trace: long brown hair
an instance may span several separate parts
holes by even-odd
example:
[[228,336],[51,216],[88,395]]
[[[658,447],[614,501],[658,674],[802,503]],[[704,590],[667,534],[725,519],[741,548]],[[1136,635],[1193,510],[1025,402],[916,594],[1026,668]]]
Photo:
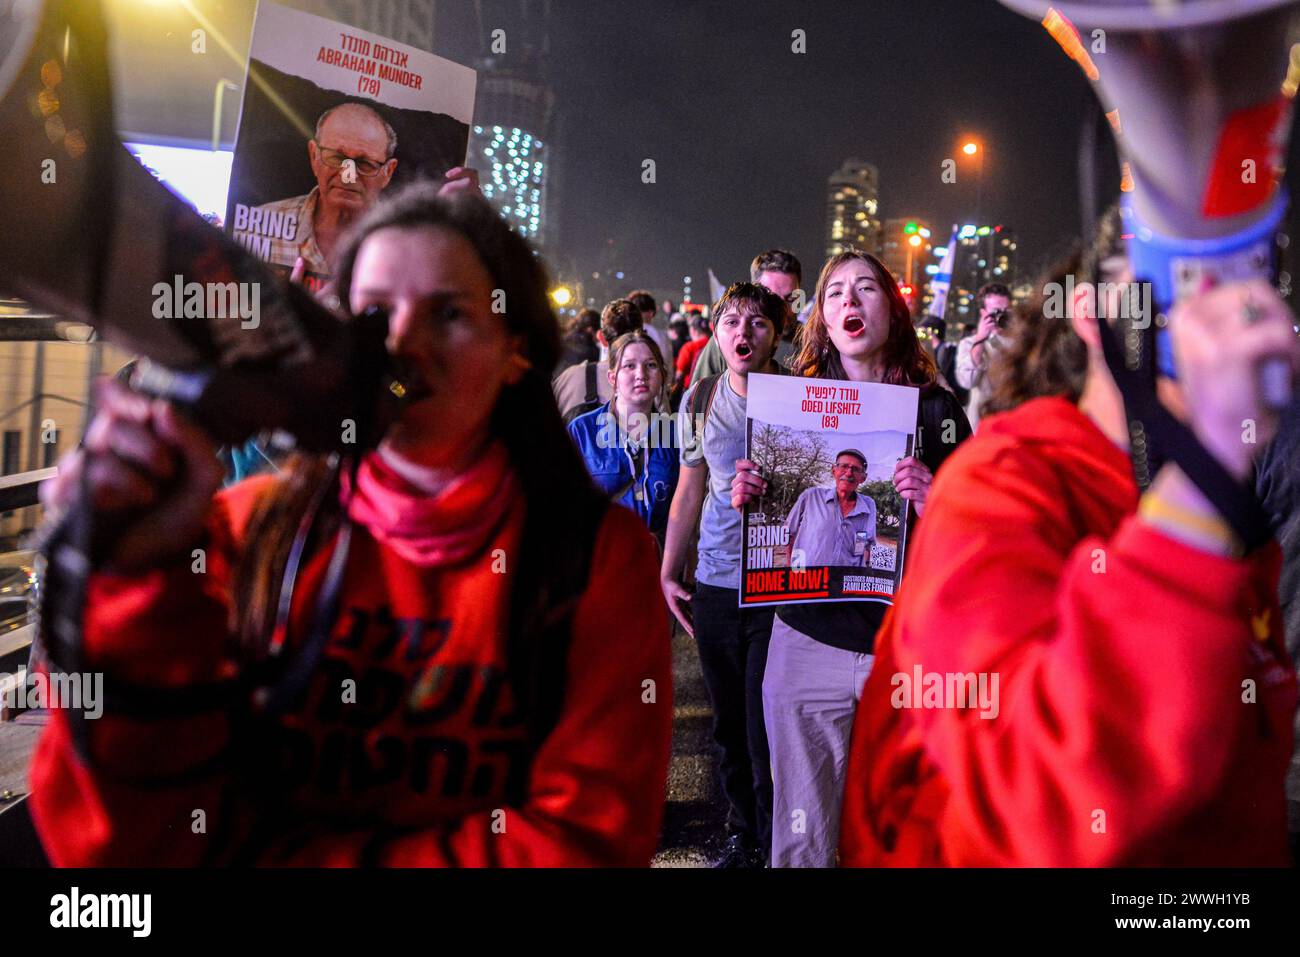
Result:
[[1047,316],[1045,290],[1053,284],[1063,284],[1067,275],[1077,275],[1082,262],[1082,249],[1076,249],[1049,270],[1033,300],[1026,305],[1012,310],[1012,317],[1001,337],[1004,343],[990,361],[988,375],[990,389],[979,410],[980,416],[1009,411],[1037,397],[1060,396],[1076,403],[1082,395],[1087,371],[1087,347],[1072,328],[1068,309],[1060,315]]
[[[357,256],[363,243],[374,233],[385,228],[442,228],[461,235],[473,246],[508,306],[502,318],[511,334],[522,336],[529,369],[517,384],[502,389],[489,425],[491,433],[505,444],[525,499],[528,528],[554,520],[562,524],[573,509],[586,508],[594,494],[587,470],[569,439],[551,393],[548,373],[558,362],[560,343],[558,323],[549,302],[546,272],[529,246],[484,200],[471,196],[439,198],[436,185],[421,182],[377,204],[353,227],[340,258],[336,282],[343,309],[350,315],[350,293]],[[333,457],[299,454],[289,460],[276,483],[255,506],[248,525],[241,564],[237,572],[233,626],[246,650],[261,658],[273,630],[289,553],[305,518],[319,502],[321,517],[312,547],[330,538],[341,514],[333,476],[338,467]]]
[[1074,303],[1065,301],[1063,309],[1045,309],[1049,296],[1060,296],[1070,275],[1078,282],[1096,282],[1099,277],[1100,264],[1123,251],[1123,223],[1117,206],[1113,206],[1100,218],[1096,239],[1088,249],[1079,244],[1047,271],[1034,298],[1025,308],[1014,310],[1012,320],[1005,334],[1005,343],[990,363],[989,373],[990,393],[980,409],[981,415],[1011,410],[1036,397],[1061,396],[1076,404],[1083,394],[1088,368],[1088,348],[1074,330],[1070,317]]
[[817,281],[814,306],[798,338],[799,349],[793,364],[794,373],[802,376],[844,380],[848,378],[837,349],[830,339],[823,312],[824,296],[832,274],[845,263],[858,260],[868,264],[888,299],[890,316],[888,338],[883,348],[885,370],[882,383],[923,387],[935,382],[937,374],[935,364],[922,347],[905,300],[889,271],[878,258],[862,250],[852,247],[827,259]]

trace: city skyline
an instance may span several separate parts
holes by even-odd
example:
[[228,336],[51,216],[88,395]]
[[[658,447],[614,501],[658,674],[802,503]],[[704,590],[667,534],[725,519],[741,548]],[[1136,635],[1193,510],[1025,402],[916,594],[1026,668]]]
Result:
[[[916,215],[933,223],[937,234],[953,223],[1014,224],[1021,247],[1016,281],[1025,281],[1065,252],[1080,230],[1077,152],[1085,106],[1093,96],[1086,80],[1039,25],[992,2],[893,4],[866,9],[829,6],[793,11],[773,0],[704,8],[673,0],[649,8],[621,0],[591,6],[567,0],[402,1],[379,9],[351,0],[285,0],[289,5],[395,32],[457,62],[480,66],[497,36],[505,47],[481,76],[478,127],[506,126],[487,113],[492,89],[539,49],[545,54],[554,130],[528,133],[545,143],[544,175],[527,185],[529,227],[555,277],[592,280],[593,273],[624,272],[623,284],[678,298],[686,275],[700,277],[711,267],[724,282],[744,277],[756,251],[786,247],[801,258],[809,287],[826,254],[826,179],[852,156],[877,168],[879,220]],[[232,47],[199,60],[164,39],[184,27],[179,6],[139,36],[126,37],[117,57],[119,128],[153,144],[171,134],[188,143],[213,135],[213,79],[242,77],[242,65],[226,56],[245,48],[254,0],[193,0],[225,30]],[[1115,196],[1120,174],[1110,137],[1101,138],[1099,196]],[[241,95],[231,91],[214,128],[223,145],[232,143]],[[142,7],[114,0],[109,9],[134,12],[129,21],[139,27]],[[162,68],[178,79],[163,93],[153,79]],[[981,144],[977,157],[964,156],[961,146],[973,140]],[[172,62],[182,55],[196,61],[183,71]]]
[[[613,237],[630,284],[679,291],[681,277],[713,268],[724,282],[744,277],[753,254],[771,247],[789,248],[804,262],[804,285],[810,291],[827,251],[827,180],[853,157],[878,169],[878,219],[918,215],[943,234],[953,223],[1014,223],[1022,248],[1021,267],[1028,271],[1055,258],[1079,231],[1076,149],[1089,85],[1041,27],[992,3],[889,5],[883,9],[799,9],[761,0],[739,12],[692,8],[670,0],[649,16],[634,5],[610,2],[574,21],[561,17],[552,31],[558,111],[568,118],[560,148],[567,181],[586,189],[558,198],[562,255],[585,267]],[[614,62],[617,37],[636,37],[626,68],[602,70],[600,64]],[[584,83],[562,65],[576,58],[598,70],[602,82]],[[982,167],[962,155],[959,147],[971,136],[983,143]],[[641,183],[643,160],[656,159],[656,183]],[[792,52],[795,30],[804,30],[807,53]],[[955,161],[955,183],[942,179],[945,159]],[[1099,164],[1104,173],[1113,165],[1113,150]],[[922,35],[912,27],[923,17],[928,27]]]

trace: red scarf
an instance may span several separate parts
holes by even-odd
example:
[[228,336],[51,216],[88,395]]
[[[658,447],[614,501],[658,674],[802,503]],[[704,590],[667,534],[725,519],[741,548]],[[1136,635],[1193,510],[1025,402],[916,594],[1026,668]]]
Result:
[[376,451],[366,456],[357,472],[355,490],[344,475],[341,495],[350,517],[378,541],[412,563],[424,567],[458,564],[480,552],[495,532],[520,491],[504,445],[498,442],[489,447],[476,463],[433,496],[417,488],[393,470]]

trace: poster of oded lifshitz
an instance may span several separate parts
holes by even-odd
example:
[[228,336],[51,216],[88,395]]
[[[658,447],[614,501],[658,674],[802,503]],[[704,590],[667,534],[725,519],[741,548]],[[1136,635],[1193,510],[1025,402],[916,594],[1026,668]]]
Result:
[[307,287],[318,290],[333,274],[346,228],[388,192],[418,178],[440,178],[447,170],[465,164],[476,89],[474,70],[404,44],[324,18],[263,1],[257,9],[233,165],[225,225],[235,238],[260,258],[287,274],[300,256],[305,260]]
[[907,531],[906,504],[894,489],[892,478],[897,462],[914,453],[919,391],[911,387],[755,374],[748,378],[748,458],[758,465],[768,484],[768,493],[745,509],[741,601],[744,605],[858,601],[892,602],[901,576]]

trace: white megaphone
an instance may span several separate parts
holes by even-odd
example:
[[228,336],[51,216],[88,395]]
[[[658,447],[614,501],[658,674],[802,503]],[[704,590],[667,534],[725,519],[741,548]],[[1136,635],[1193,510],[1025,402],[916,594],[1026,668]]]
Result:
[[[1114,131],[1124,165],[1122,204],[1135,276],[1152,284],[1155,309],[1164,313],[1175,302],[1200,290],[1203,279],[1276,278],[1279,231],[1289,202],[1281,181],[1300,66],[1300,48],[1295,48],[1298,0],[1068,0],[1057,5],[1035,0],[1000,0],[1004,5],[1040,21],[1093,82]],[[1272,404],[1280,404],[1290,384],[1267,375],[1262,385]],[[1156,338],[1160,371],[1172,376],[1173,363],[1167,335]]]

